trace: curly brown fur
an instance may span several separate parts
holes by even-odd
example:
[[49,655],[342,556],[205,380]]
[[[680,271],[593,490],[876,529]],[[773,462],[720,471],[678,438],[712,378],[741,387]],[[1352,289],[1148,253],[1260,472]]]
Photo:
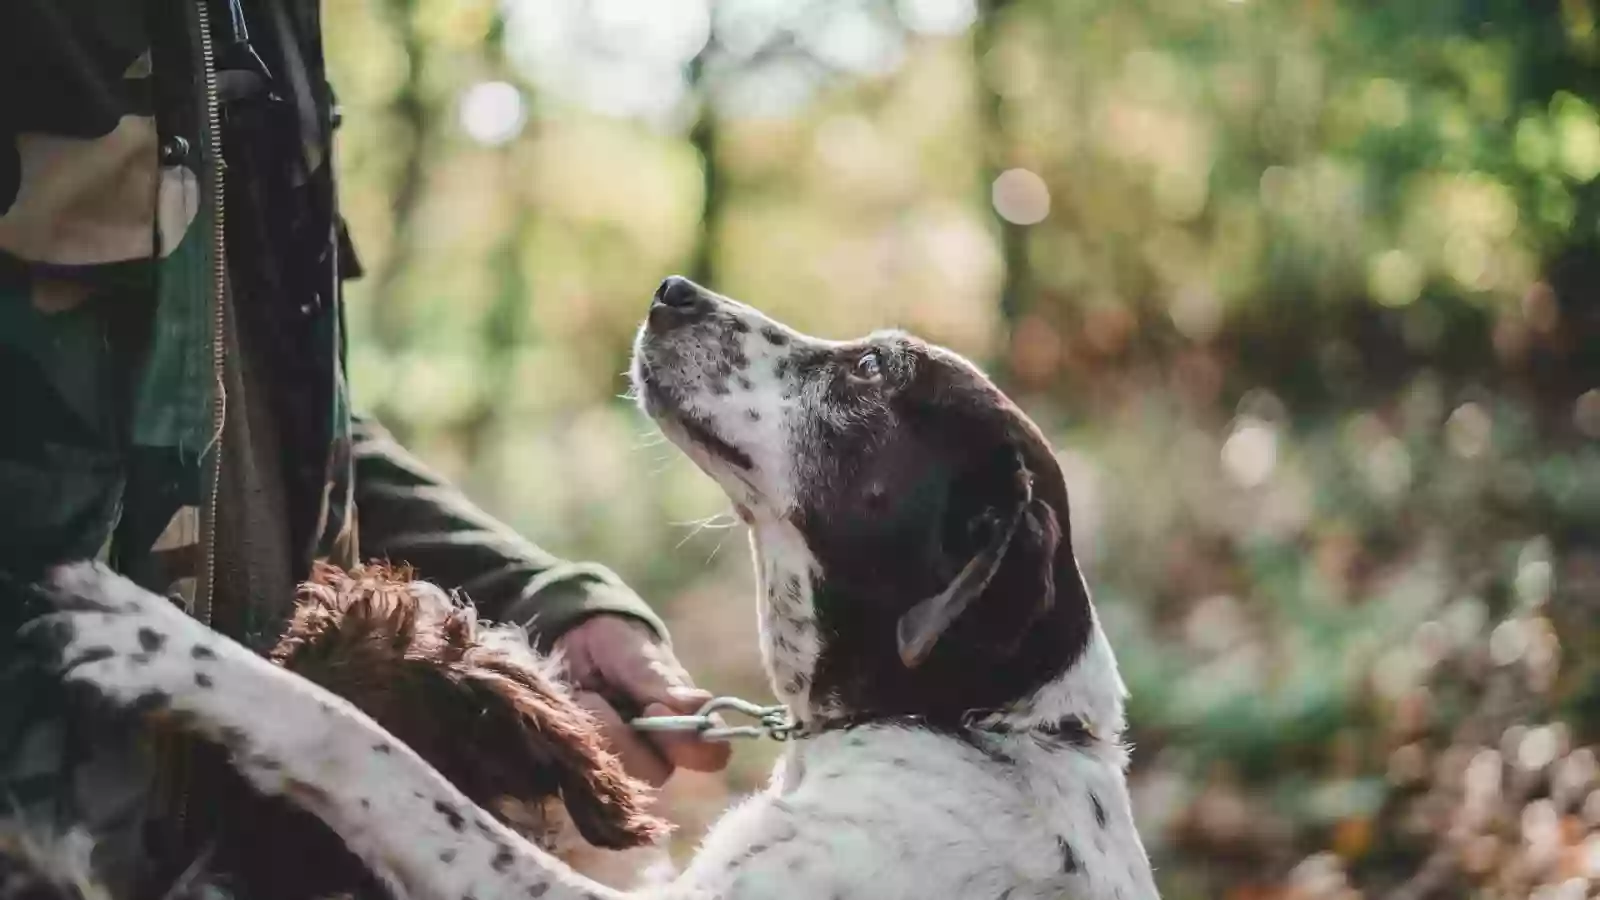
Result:
[[598,724],[555,679],[555,665],[533,653],[519,628],[481,625],[473,607],[414,577],[408,568],[371,564],[346,571],[321,563],[301,589],[293,619],[270,658],[351,701],[422,756],[479,805],[489,809],[523,806],[519,820],[558,796],[585,839],[596,846],[619,849],[649,844],[664,835],[667,825],[647,812],[649,788],[625,773],[619,761],[602,747]]

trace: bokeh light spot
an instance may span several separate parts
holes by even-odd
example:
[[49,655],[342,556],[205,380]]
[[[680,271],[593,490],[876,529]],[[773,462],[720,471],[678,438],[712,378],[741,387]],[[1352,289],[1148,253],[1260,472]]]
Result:
[[900,0],[897,6],[900,19],[911,31],[931,35],[951,35],[961,33],[975,21],[977,14],[976,4],[971,0]]
[[1529,644],[1528,630],[1522,620],[1508,619],[1497,626],[1491,634],[1489,648],[1491,659],[1496,665],[1509,665],[1518,661],[1526,654]]
[[827,6],[801,24],[797,37],[798,42],[818,59],[841,70],[862,75],[882,75],[892,71],[902,62],[905,52],[902,33],[869,9],[852,5]]
[[993,205],[997,213],[1007,221],[1020,225],[1033,225],[1043,221],[1050,212],[1050,195],[1048,187],[1040,176],[1026,169],[1014,168],[1001,173],[993,183],[991,192]]
[[1220,298],[1206,284],[1195,284],[1178,289],[1168,310],[1173,323],[1184,336],[1195,341],[1206,341],[1214,337],[1222,325],[1224,312]]
[[1600,879],[1600,834],[1591,834],[1583,845],[1583,861],[1585,873],[1590,879]]
[[1513,584],[1518,599],[1525,605],[1531,607],[1541,606],[1548,601],[1552,590],[1554,571],[1551,559],[1551,549],[1549,540],[1541,537],[1528,542],[1519,554]]
[[1245,487],[1254,487],[1262,484],[1269,478],[1277,463],[1277,449],[1278,440],[1276,431],[1269,423],[1251,418],[1241,418],[1221,450],[1221,456],[1224,467],[1235,482]]
[[1494,749],[1484,748],[1473,756],[1462,779],[1465,790],[1465,812],[1468,817],[1474,819],[1480,818],[1490,811],[1499,799],[1503,776],[1502,756]]
[[1539,771],[1554,762],[1560,748],[1559,734],[1551,725],[1529,729],[1520,742],[1517,751],[1517,761],[1522,768],[1529,771]]
[[1412,481],[1412,470],[1410,454],[1401,440],[1386,434],[1374,442],[1366,455],[1364,471],[1369,483],[1375,492],[1386,498],[1399,499],[1410,486]]
[[460,125],[471,139],[486,146],[498,146],[508,143],[520,134],[527,121],[527,109],[521,93],[514,85],[504,81],[488,81],[476,84],[465,90],[461,97],[459,112]]
[[[1600,826],[1600,788],[1590,792],[1585,799],[1582,810],[1584,819],[1592,825]],[[1600,863],[1600,846],[1596,846],[1596,860]],[[1600,875],[1600,865],[1596,865],[1596,875]]]
[[1591,438],[1600,439],[1600,389],[1590,389],[1581,395],[1574,404],[1573,415],[1574,424],[1582,434]]
[[1445,424],[1446,442],[1453,453],[1460,457],[1470,459],[1480,457],[1489,448],[1492,430],[1492,422],[1488,414],[1478,403],[1466,403],[1457,408],[1449,417]]
[[1370,264],[1368,278],[1370,290],[1374,298],[1386,306],[1397,307],[1409,305],[1420,295],[1423,283],[1423,273],[1421,268],[1404,250],[1392,249],[1377,256]]
[[1600,116],[1593,107],[1577,96],[1561,90],[1550,104],[1558,132],[1559,151],[1563,168],[1568,176],[1579,182],[1590,182],[1600,175]]

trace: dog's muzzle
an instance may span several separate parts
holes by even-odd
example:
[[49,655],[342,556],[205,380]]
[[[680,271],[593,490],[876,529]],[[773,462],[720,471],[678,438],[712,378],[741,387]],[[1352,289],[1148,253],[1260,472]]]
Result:
[[[687,361],[704,350],[702,342],[714,342],[723,337],[713,320],[719,303],[718,297],[685,277],[671,275],[660,284],[653,297],[637,343],[634,379],[646,412],[654,418],[672,420],[688,438],[713,455],[743,471],[754,468],[749,454],[725,440],[708,416],[695,412],[689,398],[699,392],[697,368],[706,364],[702,361]],[[706,327],[690,331],[696,324]]]
[[714,302],[706,291],[689,279],[674,275],[665,278],[654,294],[647,316],[646,323],[647,331],[659,334],[704,318],[713,308]]

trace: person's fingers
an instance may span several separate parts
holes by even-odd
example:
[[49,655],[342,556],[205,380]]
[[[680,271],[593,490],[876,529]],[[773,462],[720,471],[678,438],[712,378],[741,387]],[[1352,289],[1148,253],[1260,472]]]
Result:
[[659,788],[670,776],[672,767],[649,741],[631,727],[606,700],[597,694],[586,691],[578,691],[574,699],[595,717],[602,731],[607,749],[617,755],[623,766],[631,775]]
[[[564,641],[569,654],[569,670],[579,687],[597,691],[644,716],[688,715],[697,712],[714,695],[697,687],[669,647],[659,642],[654,632],[640,622],[616,616],[596,616],[578,625]],[[634,740],[655,753],[668,772],[677,765],[696,771],[715,772],[725,767],[732,753],[726,742],[706,742],[687,732],[635,732]],[[614,707],[608,712],[620,722],[622,718]]]
[[654,632],[641,622],[615,615],[596,615],[580,623],[558,641],[569,677],[580,688],[610,693],[609,688],[619,689],[641,707],[651,702],[664,703],[678,712],[689,713],[710,698],[710,693],[694,688],[691,679],[671,651],[659,642]]
[[600,661],[608,682],[621,689],[642,705],[654,703],[663,704],[679,715],[692,713],[713,697],[709,692],[694,686],[690,677],[669,649],[647,638],[642,638],[640,643]]
[[[643,704],[645,716],[693,714],[713,697],[710,692],[694,686],[690,677],[668,648],[652,642],[645,651],[632,657],[636,664],[626,667],[618,686]],[[731,755],[730,744],[720,741],[703,741],[691,733],[651,732],[645,736],[673,766],[701,772],[716,772],[725,768]]]
[[[631,656],[632,664],[620,665],[612,680],[622,690],[643,705],[643,716],[687,715],[695,712],[713,697],[710,692],[693,686],[689,676],[668,648],[652,643],[648,649]],[[731,749],[726,742],[701,740],[689,733],[651,732],[644,735],[673,766],[704,772],[716,772],[725,767],[731,755]]]
[[[693,771],[706,772],[716,772],[725,768],[731,756],[731,745],[724,741],[703,741],[691,733],[673,732],[645,732],[644,736],[671,765]],[[672,707],[654,702],[645,708],[643,716],[664,716],[677,714]]]

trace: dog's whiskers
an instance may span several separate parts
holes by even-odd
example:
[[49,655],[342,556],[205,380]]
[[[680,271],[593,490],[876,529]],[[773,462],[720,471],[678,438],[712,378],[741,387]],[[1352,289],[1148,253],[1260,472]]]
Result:
[[637,451],[661,446],[667,443],[667,439],[665,435],[659,432],[639,434],[632,446],[632,450]]
[[706,559],[705,565],[710,566],[719,551],[726,541],[726,532],[713,548],[711,552]]
[[689,527],[692,529],[673,549],[680,549],[702,531],[708,529],[726,530],[739,525],[738,519],[729,513],[719,513],[703,519],[687,522],[676,522],[671,524],[682,527]]
[[729,528],[738,524],[737,518],[730,512],[721,512],[705,518],[680,522],[674,522],[668,523],[676,527],[692,527],[697,530],[705,528]]

